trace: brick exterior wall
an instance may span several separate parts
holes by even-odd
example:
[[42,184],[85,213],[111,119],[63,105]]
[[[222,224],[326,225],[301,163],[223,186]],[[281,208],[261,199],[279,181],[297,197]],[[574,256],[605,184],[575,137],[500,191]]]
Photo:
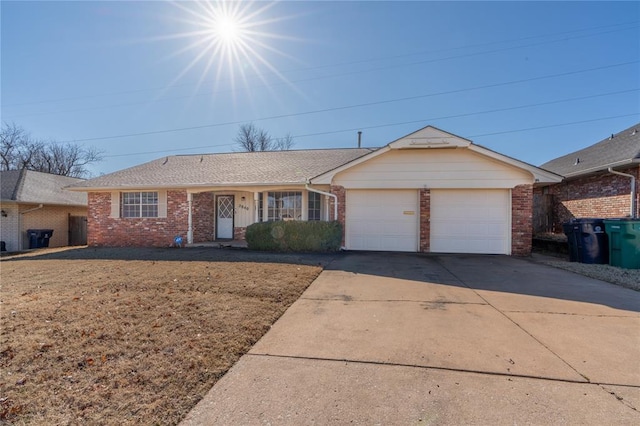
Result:
[[[341,244],[344,248],[345,244],[345,239],[346,225],[345,221],[346,205],[346,191],[343,186],[335,185],[331,185],[330,190],[331,193],[336,195],[338,203],[338,216],[337,221],[341,223],[342,227],[342,240]],[[333,197],[330,197],[329,205],[330,213],[330,220],[335,220],[337,219],[333,217],[335,208],[334,206],[335,202]]]
[[245,240],[246,230],[248,228],[244,227],[235,227],[234,230],[234,240]]
[[511,249],[512,255],[519,256],[527,256],[531,254],[532,243],[533,225],[532,209],[533,209],[533,185],[519,185],[512,189],[511,194],[512,216],[512,238]]
[[167,218],[110,218],[111,206],[111,193],[105,192],[89,192],[88,233],[88,245],[97,247],[102,246],[167,247],[172,244],[175,236],[181,235],[186,242],[188,227],[188,211],[187,194],[185,190],[178,191],[167,191]]
[[[563,233],[562,224],[573,218],[593,217],[598,218],[612,218],[627,217],[630,212],[630,178],[614,175],[607,172],[576,179],[570,179],[558,184],[546,187],[549,194],[553,196],[552,228],[554,232]],[[640,166],[635,166],[619,171],[636,176],[636,185],[640,187]],[[543,193],[543,188],[535,188],[538,195]],[[636,206],[640,205],[640,195],[637,194]]]
[[419,212],[420,233],[419,248],[420,252],[430,252],[430,189],[421,189],[419,195],[419,204],[420,214]]
[[215,217],[214,194],[211,192],[193,194],[192,203],[192,210],[193,242],[205,242],[214,241],[215,237],[215,230],[214,225]]

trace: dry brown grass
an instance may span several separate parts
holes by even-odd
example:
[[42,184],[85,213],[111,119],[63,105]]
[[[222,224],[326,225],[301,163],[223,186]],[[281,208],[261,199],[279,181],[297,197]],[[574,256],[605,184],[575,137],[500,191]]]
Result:
[[316,258],[293,263],[273,263],[271,258],[237,252],[215,255],[216,250],[109,250],[81,249],[35,257],[4,258],[1,263],[0,364],[0,422],[43,424],[177,424],[224,373],[268,330],[270,326],[321,272]]

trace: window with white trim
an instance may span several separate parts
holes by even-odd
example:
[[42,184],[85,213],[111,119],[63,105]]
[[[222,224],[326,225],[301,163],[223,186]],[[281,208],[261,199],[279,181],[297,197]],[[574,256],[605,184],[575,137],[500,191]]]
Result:
[[158,217],[158,192],[121,192],[121,217],[126,218],[154,218]]
[[308,191],[308,221],[317,221],[321,220],[321,194],[314,192]]
[[267,221],[290,220],[302,220],[302,192],[268,192],[267,205]]

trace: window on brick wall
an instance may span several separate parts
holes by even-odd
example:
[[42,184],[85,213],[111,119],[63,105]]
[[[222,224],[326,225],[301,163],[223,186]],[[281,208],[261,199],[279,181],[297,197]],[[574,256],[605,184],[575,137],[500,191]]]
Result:
[[158,217],[158,192],[123,192],[121,195],[121,217],[126,218],[154,218]]

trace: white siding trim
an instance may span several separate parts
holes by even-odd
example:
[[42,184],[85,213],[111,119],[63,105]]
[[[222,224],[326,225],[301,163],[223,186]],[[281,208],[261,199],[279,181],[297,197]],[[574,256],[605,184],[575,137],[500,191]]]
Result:
[[112,192],[111,193],[111,207],[110,218],[120,218],[120,192],[114,191]]
[[167,191],[165,190],[159,190],[158,193],[158,218],[166,218],[167,216]]

